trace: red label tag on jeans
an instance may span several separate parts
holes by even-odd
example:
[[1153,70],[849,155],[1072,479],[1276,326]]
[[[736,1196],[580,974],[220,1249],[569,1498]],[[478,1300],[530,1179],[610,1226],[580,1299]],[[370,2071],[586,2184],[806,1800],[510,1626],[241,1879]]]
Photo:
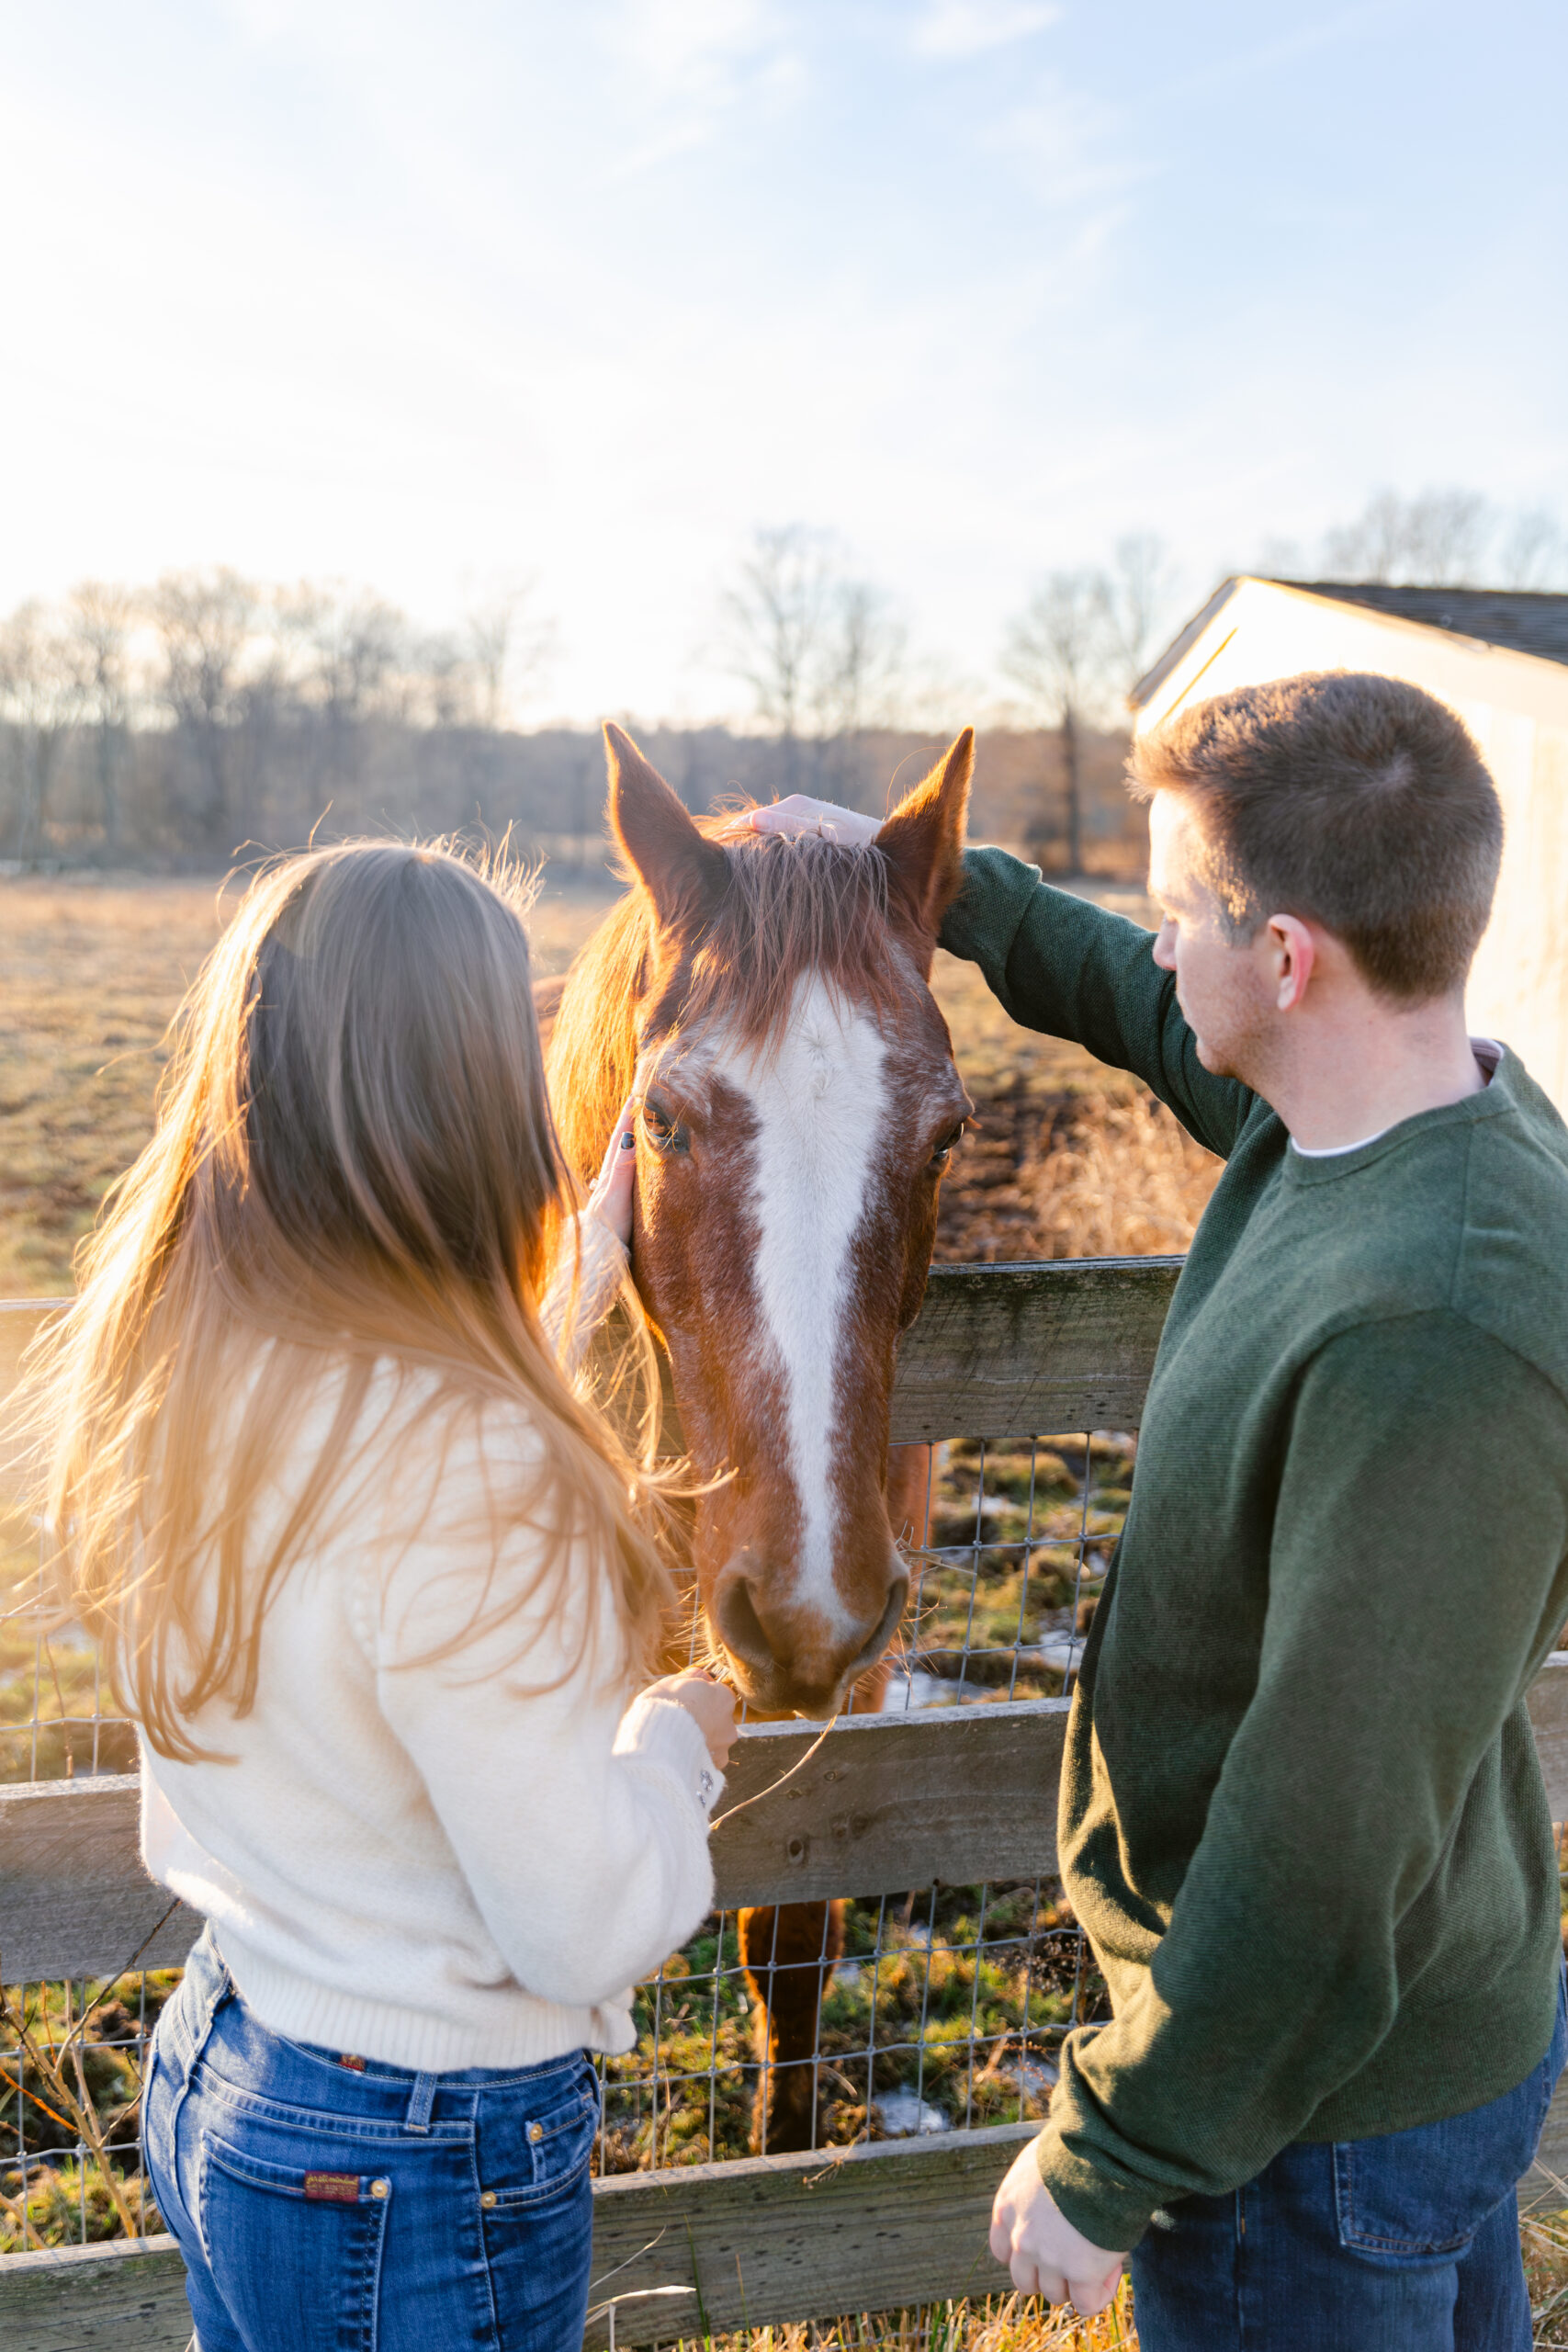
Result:
[[304,2176],[304,2194],[308,2200],[355,2203],[359,2202],[359,2176],[351,2174],[333,2172],[310,2171]]

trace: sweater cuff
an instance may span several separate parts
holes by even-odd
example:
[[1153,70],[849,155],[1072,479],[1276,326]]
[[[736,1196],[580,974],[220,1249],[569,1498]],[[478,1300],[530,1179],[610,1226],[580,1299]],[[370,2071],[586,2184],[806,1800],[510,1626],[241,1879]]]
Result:
[[1010,946],[1042,876],[1040,869],[995,846],[966,849],[963,858],[963,881],[959,893],[944,913],[937,944],[950,954],[979,963],[988,956],[1002,967],[1007,956],[996,954],[999,937]]
[[[592,1210],[583,1210],[575,1219],[575,1248],[570,1233],[563,1233],[556,1267],[540,1304],[539,1314],[543,1329],[569,1379],[576,1374],[595,1331],[612,1308],[628,1270],[628,1254],[617,1238]],[[575,1301],[571,1295],[574,1279],[578,1284]],[[568,1313],[573,1309],[570,1329],[567,1328]]]
[[1129,2252],[1144,2234],[1156,2208],[1145,2188],[1121,2185],[1066,2148],[1055,2123],[1049,2120],[1034,2144],[1041,2177],[1050,2195],[1069,2223],[1094,2245],[1110,2252]]
[[691,1793],[705,1816],[710,1815],[725,1786],[724,1777],[713,1761],[699,1727],[689,1712],[674,1701],[644,1692],[633,1703],[620,1723],[614,1747],[615,1755],[633,1757],[663,1769]]

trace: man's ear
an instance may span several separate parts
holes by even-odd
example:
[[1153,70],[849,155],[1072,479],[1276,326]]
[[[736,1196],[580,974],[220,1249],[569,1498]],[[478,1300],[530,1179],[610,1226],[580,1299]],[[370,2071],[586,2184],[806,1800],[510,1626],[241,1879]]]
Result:
[[623,729],[610,722],[604,726],[611,821],[616,840],[650,898],[661,927],[670,930],[704,920],[713,911],[728,888],[730,871],[724,851],[701,834],[682,803]]
[[875,838],[875,844],[888,860],[893,876],[920,931],[934,944],[943,914],[961,886],[967,802],[974,766],[974,729],[967,727],[957,738],[944,757],[889,815]]
[[1277,1011],[1288,1012],[1299,1008],[1303,1002],[1318,960],[1317,943],[1311,926],[1300,917],[1289,914],[1278,914],[1269,917],[1261,931],[1269,946]]

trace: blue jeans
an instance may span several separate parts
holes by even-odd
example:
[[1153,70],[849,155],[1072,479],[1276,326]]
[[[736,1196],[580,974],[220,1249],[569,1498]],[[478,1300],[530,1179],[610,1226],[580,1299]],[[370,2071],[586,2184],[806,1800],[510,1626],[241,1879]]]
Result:
[[1519,2246],[1516,2183],[1531,2165],[1553,2088],[1568,2054],[1568,2014],[1561,1989],[1557,2024],[1547,2055],[1517,2088],[1476,2109],[1437,2124],[1343,2143],[1292,2143],[1254,2180],[1230,2197],[1181,2199],[1147,2232],[1131,2257],[1136,2324],[1142,2352],[1531,2352],[1532,2328]]
[[290,2041],[265,2030],[245,2010],[209,1934],[193,1951],[184,1981],[159,2018],[144,2103],[145,2159],[159,2209],[184,2256],[199,2352],[558,2352],[581,2344],[587,2307],[592,2225],[589,2163],[600,2110],[596,2075],[582,2052],[519,2071],[472,2070],[423,2075]]

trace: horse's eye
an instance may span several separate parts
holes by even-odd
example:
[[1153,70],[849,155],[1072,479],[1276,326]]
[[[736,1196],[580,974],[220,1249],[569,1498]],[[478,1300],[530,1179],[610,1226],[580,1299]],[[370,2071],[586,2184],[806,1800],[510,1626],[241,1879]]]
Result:
[[682,1150],[687,1147],[684,1133],[669,1114],[650,1102],[645,1102],[643,1108],[643,1122],[645,1133],[652,1148],[662,1153]]
[[931,1156],[931,1164],[938,1168],[944,1167],[963,1136],[966,1123],[962,1122],[934,1147]]

